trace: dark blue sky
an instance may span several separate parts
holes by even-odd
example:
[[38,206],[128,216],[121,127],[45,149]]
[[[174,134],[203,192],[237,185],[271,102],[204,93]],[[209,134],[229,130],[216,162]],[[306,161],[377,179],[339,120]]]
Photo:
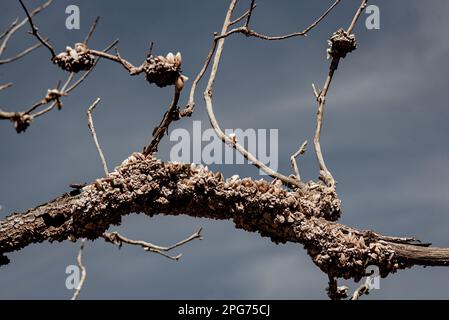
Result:
[[[449,161],[447,84],[449,44],[448,35],[449,2],[442,0],[370,1],[381,9],[381,30],[367,31],[362,20],[355,30],[360,48],[343,60],[328,96],[322,143],[328,165],[339,183],[338,192],[343,202],[344,214],[341,221],[349,225],[395,235],[411,235],[439,246],[449,246]],[[122,226],[115,229],[130,237],[164,245],[177,242],[203,225],[205,239],[181,248],[184,257],[177,263],[125,246],[120,250],[100,240],[87,245],[84,255],[89,277],[80,298],[272,298],[325,298],[326,276],[316,268],[300,246],[291,244],[277,246],[255,234],[235,230],[231,223],[201,220],[184,217],[146,217],[135,215],[125,218]],[[0,122],[0,193],[1,217],[47,201],[66,191],[70,183],[90,181],[102,175],[102,168],[88,130],[85,113],[88,106],[99,96],[103,99],[94,116],[98,135],[111,168],[116,166],[132,152],[141,150],[171,100],[172,90],[149,86],[143,77],[130,78],[120,66],[102,60],[88,80],[64,101],[64,109],[37,120],[25,134],[17,135],[8,121]],[[280,171],[290,173],[289,158],[303,140],[313,138],[316,107],[310,84],[321,85],[327,73],[326,49],[328,36],[340,27],[347,27],[360,1],[344,0],[332,15],[306,38],[295,38],[281,42],[268,42],[236,35],[227,40],[214,95],[216,114],[223,128],[250,128],[279,129],[279,149]],[[229,1],[70,1],[60,0],[35,19],[41,31],[59,51],[83,39],[95,16],[100,15],[101,20],[90,46],[100,49],[119,37],[121,54],[136,65],[142,61],[150,41],[154,41],[156,54],[180,51],[183,55],[183,72],[193,80],[209,49],[212,32],[220,30]],[[0,298],[68,298],[72,295],[65,287],[65,266],[75,263],[78,244],[36,244],[10,256],[12,263],[0,269]],[[14,82],[15,86],[0,93],[0,107],[7,110],[21,110],[42,98],[43,93],[67,75],[51,64],[47,50],[40,49],[21,61],[0,67],[0,83]],[[333,1],[290,1],[260,0],[251,22],[254,29],[266,34],[283,34],[303,29],[324,11]],[[369,298],[449,298],[449,268],[414,268],[381,280],[381,290],[372,292]],[[18,16],[24,16],[16,0],[0,2],[0,29],[4,29]],[[172,128],[183,127],[192,130],[192,120],[202,120],[204,129],[208,124],[202,95],[203,82],[198,91],[197,109],[193,117],[176,123]],[[70,31],[64,28],[65,7],[74,3],[81,8],[81,31]],[[259,178],[257,169],[248,165],[211,166],[229,176],[235,174]],[[316,179],[318,171],[313,152],[308,152],[299,163],[305,179]],[[35,41],[24,29],[13,38],[6,55],[11,55]],[[159,157],[167,160],[172,142],[164,138]],[[250,2],[241,0],[238,13],[245,11]],[[26,1],[30,7],[40,2]]]

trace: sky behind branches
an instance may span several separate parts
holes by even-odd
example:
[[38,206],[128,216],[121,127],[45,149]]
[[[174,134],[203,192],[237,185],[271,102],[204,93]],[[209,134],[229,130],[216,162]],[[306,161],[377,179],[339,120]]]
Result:
[[[381,9],[381,30],[368,31],[364,26],[365,15],[355,30],[360,47],[341,62],[327,99],[322,145],[327,164],[338,182],[338,192],[344,207],[342,223],[391,235],[415,236],[438,246],[449,246],[449,161],[447,84],[449,44],[448,31],[449,2],[442,0],[379,0],[370,2]],[[183,217],[149,217],[133,215],[125,218],[121,227],[112,227],[129,237],[166,245],[177,242],[203,226],[204,239],[180,248],[183,258],[177,263],[126,245],[121,250],[100,240],[86,245],[85,258],[88,277],[80,298],[195,299],[231,298],[242,299],[324,299],[327,277],[314,266],[302,247],[292,244],[277,246],[256,234],[235,230],[231,222],[210,221]],[[110,168],[115,167],[132,152],[141,150],[171,101],[172,89],[149,86],[142,76],[131,78],[121,66],[102,60],[92,75],[64,101],[64,110],[51,113],[35,121],[25,134],[17,135],[8,121],[1,121],[0,127],[0,217],[35,206],[68,191],[71,183],[89,182],[102,175],[102,167],[87,127],[86,109],[98,96],[103,99],[93,114],[97,133]],[[327,73],[326,49],[328,36],[339,28],[348,26],[360,1],[346,0],[306,38],[295,38],[279,42],[267,42],[237,34],[227,39],[214,94],[216,114],[223,128],[279,129],[279,170],[290,174],[289,157],[305,139],[312,140],[315,122],[316,103],[310,84],[321,86]],[[35,18],[35,23],[58,51],[83,39],[95,17],[102,17],[90,45],[99,50],[118,37],[121,56],[137,65],[141,63],[152,40],[155,54],[181,51],[183,58],[183,73],[193,79],[201,67],[209,49],[213,32],[221,29],[229,1],[72,1],[60,0]],[[65,267],[76,262],[78,244],[39,244],[10,255],[12,263],[0,269],[0,298],[47,298],[68,299],[72,294],[65,287]],[[15,87],[0,92],[0,108],[19,112],[37,101],[66,74],[51,64],[48,50],[40,49],[20,61],[0,67],[0,83],[13,82]],[[257,32],[276,35],[302,30],[324,11],[333,1],[260,0],[250,22]],[[416,267],[381,280],[381,290],[373,291],[369,299],[417,298],[448,299],[449,269]],[[191,131],[193,120],[201,120],[204,130],[209,125],[201,92],[206,88],[204,81],[197,92],[197,108],[192,118],[177,122],[170,128],[186,128]],[[17,16],[24,17],[17,0],[0,1],[0,30],[4,30]],[[220,170],[228,177],[235,174],[260,178],[257,169],[249,165],[212,165],[211,170]],[[65,8],[71,4],[79,5],[81,12],[81,29],[73,32],[65,28]],[[319,171],[310,147],[299,163],[304,179],[316,179]],[[24,29],[12,39],[5,56],[9,56],[36,42]],[[167,161],[173,143],[166,137],[161,143],[159,157]],[[250,1],[241,0],[236,16],[245,11]],[[26,1],[30,8],[41,2]],[[181,104],[187,101],[185,91]]]

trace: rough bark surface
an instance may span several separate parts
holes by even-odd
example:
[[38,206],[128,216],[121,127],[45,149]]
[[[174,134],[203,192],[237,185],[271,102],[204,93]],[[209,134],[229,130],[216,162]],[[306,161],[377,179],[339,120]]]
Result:
[[382,276],[416,264],[427,265],[448,265],[449,249],[429,248],[414,242],[411,238],[386,237],[370,231],[359,231],[335,222],[341,215],[340,202],[334,189],[311,181],[304,190],[286,190],[280,184],[235,177],[225,180],[221,174],[211,172],[206,168],[188,164],[165,163],[151,156],[135,153],[106,177],[98,180],[80,190],[65,194],[52,201],[22,213],[13,214],[0,222],[0,259],[4,264],[9,261],[5,254],[21,249],[31,244],[46,241],[74,241],[81,238],[97,239],[112,225],[120,225],[123,216],[136,212],[151,216],[159,214],[176,215],[184,214],[189,216],[234,221],[236,228],[259,233],[277,243],[293,242],[303,244],[316,265],[322,270],[333,277],[353,278],[357,281],[364,277],[367,265],[378,265]]

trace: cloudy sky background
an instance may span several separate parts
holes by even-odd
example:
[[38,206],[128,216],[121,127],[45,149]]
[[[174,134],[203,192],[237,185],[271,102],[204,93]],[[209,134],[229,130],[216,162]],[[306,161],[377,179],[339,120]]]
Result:
[[[355,30],[360,47],[341,63],[328,96],[322,145],[328,165],[339,183],[338,190],[344,208],[343,223],[392,235],[411,235],[439,246],[449,246],[449,161],[447,84],[449,44],[448,35],[449,2],[442,0],[420,1],[371,1],[381,8],[381,30],[369,31],[364,27],[364,18]],[[133,215],[125,218],[122,227],[113,227],[129,237],[166,245],[177,242],[203,226],[205,239],[182,247],[183,258],[177,263],[126,245],[120,250],[100,240],[87,245],[84,256],[89,276],[80,298],[190,299],[324,299],[327,277],[316,268],[300,246],[291,244],[277,246],[256,234],[235,230],[231,223],[194,219],[187,217],[148,217]],[[131,79],[119,65],[103,60],[84,84],[64,100],[64,109],[36,120],[25,134],[17,135],[8,121],[0,122],[0,217],[35,206],[67,191],[70,183],[90,181],[102,175],[102,168],[88,130],[85,111],[97,96],[103,99],[94,115],[97,132],[110,167],[114,167],[132,152],[141,150],[171,100],[172,90],[149,86],[142,76]],[[236,34],[227,40],[214,96],[216,113],[223,128],[250,128],[279,129],[279,151],[280,171],[290,173],[288,158],[306,138],[311,141],[314,129],[316,107],[310,84],[321,85],[327,73],[326,40],[338,27],[347,27],[360,1],[344,0],[334,13],[306,38],[295,38],[280,42],[266,42]],[[212,32],[220,30],[229,1],[72,1],[60,0],[35,19],[41,31],[59,51],[83,39],[95,17],[100,14],[101,20],[90,46],[100,49],[119,37],[121,55],[136,64],[142,62],[150,41],[155,42],[154,53],[183,52],[183,72],[192,79],[201,67],[209,48]],[[79,244],[38,244],[9,255],[12,263],[0,269],[0,299],[68,299],[72,293],[65,288],[65,267],[75,263]],[[0,68],[0,83],[14,82],[15,87],[1,92],[0,107],[7,110],[24,110],[67,75],[52,65],[47,51],[41,49],[19,61]],[[449,299],[449,268],[414,268],[381,280],[381,290],[372,292],[368,299]],[[330,5],[331,1],[290,1],[259,0],[252,21],[253,28],[262,33],[277,35],[304,29]],[[5,29],[17,16],[24,17],[17,0],[0,2],[0,30]],[[193,117],[176,123],[173,128],[181,127],[192,130],[192,120],[201,120],[205,129],[208,124],[202,94],[203,82],[198,91],[197,109]],[[65,29],[65,8],[72,3],[81,8],[81,28],[78,32]],[[12,55],[36,41],[24,29],[12,39],[5,56]],[[210,166],[225,173],[259,178],[257,169],[249,165]],[[299,163],[305,179],[316,179],[318,171],[313,152],[309,151]],[[160,157],[167,160],[172,143],[166,137],[161,144]],[[244,12],[250,2],[242,0],[236,13]],[[42,2],[26,1],[30,8]]]

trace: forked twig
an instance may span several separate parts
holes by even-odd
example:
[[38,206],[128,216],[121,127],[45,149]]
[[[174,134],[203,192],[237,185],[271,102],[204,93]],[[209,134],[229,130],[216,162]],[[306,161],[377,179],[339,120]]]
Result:
[[[318,93],[314,85],[313,86],[314,94],[317,100],[318,104],[316,127],[315,133],[314,140],[315,151],[320,170],[320,178],[330,187],[335,188],[335,180],[326,165],[324,159],[321,148],[321,132],[323,124],[325,101],[326,103],[326,97],[332,81],[335,72],[338,68],[341,58],[340,56],[334,56],[330,64],[329,71],[322,90]],[[347,31],[347,34],[350,35],[358,19],[365,8],[367,4],[367,0],[362,0],[362,2],[354,16],[354,17]]]
[[40,35],[37,28],[33,22],[32,18],[28,10],[24,4],[22,0],[19,0],[20,3],[26,14],[28,18],[28,21],[31,27],[32,31],[31,31],[34,36],[49,50],[52,56],[53,59],[56,55],[54,48],[49,44],[49,42]]
[[306,148],[308,143],[308,141],[305,141],[298,150],[297,152],[292,155],[290,159],[292,167],[299,182],[301,179],[300,171],[299,169],[296,161],[299,156],[304,154],[306,152]]
[[[222,54],[225,40],[226,37],[217,37],[218,41],[213,63],[207,87],[204,93],[204,98],[206,102],[206,109],[212,126],[217,135],[222,141],[235,149],[239,152],[249,161],[258,168],[262,170],[270,176],[283,182],[283,183],[292,187],[303,189],[304,188],[304,184],[296,179],[285,176],[271,169],[260,161],[233,138],[225,134],[220,127],[214,113],[212,99],[213,87],[218,69]],[[230,24],[232,15],[237,4],[237,0],[233,0],[230,5],[226,15],[221,34],[222,35],[226,34]]]
[[[255,37],[263,40],[274,41],[285,40],[291,38],[300,36],[304,37],[314,28],[330,14],[333,10],[342,0],[336,0],[321,16],[306,28],[302,31],[279,36],[268,36],[257,32],[249,28],[248,24],[245,24],[244,26],[232,29],[216,37],[217,40],[228,37],[230,35],[236,33],[241,33],[247,36],[251,37]],[[248,12],[248,16],[250,11]]]
[[182,257],[182,253],[175,256],[172,256],[167,253],[196,239],[202,240],[203,238],[201,234],[202,228],[199,229],[199,230],[187,238],[171,246],[167,247],[158,246],[151,243],[139,240],[132,240],[125,237],[116,232],[109,233],[107,232],[101,236],[108,242],[112,243],[121,247],[124,243],[128,244],[142,247],[146,251],[156,253],[161,255],[172,260],[178,260]]
[[[10,26],[0,37],[3,41],[0,45],[0,56],[2,55],[10,39],[15,32],[16,32],[26,24],[28,20],[28,16],[19,23],[17,18]],[[30,15],[32,17],[36,15],[46,8],[51,4],[53,0],[49,0],[31,12]]]

